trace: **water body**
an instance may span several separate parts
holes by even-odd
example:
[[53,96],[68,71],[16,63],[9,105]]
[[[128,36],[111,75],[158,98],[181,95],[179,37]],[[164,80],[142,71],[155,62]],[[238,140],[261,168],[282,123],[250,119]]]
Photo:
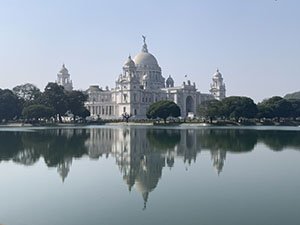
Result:
[[42,128],[38,129],[26,128],[0,128],[0,224],[9,225],[80,225],[84,224],[95,225],[171,224],[175,225],[214,224],[231,225],[235,224],[264,225],[300,224],[300,128],[278,128],[274,127],[252,128],[172,128],[121,126],[58,128]]

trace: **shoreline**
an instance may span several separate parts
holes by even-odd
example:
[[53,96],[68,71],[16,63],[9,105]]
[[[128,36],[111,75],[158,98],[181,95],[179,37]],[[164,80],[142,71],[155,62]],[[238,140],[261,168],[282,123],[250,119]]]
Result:
[[266,127],[270,126],[279,127],[300,127],[300,122],[288,123],[281,123],[265,124],[257,123],[249,124],[235,123],[229,122],[215,123],[191,122],[165,123],[167,124],[162,123],[148,122],[125,122],[112,122],[90,123],[60,123],[42,124],[38,124],[22,123],[18,122],[16,123],[12,123],[0,124],[0,128],[14,128],[26,127],[30,128],[39,127],[77,127],[82,126],[80,127],[91,126],[106,126],[104,125],[113,126],[149,126],[158,127],[156,126],[163,127],[229,127]]

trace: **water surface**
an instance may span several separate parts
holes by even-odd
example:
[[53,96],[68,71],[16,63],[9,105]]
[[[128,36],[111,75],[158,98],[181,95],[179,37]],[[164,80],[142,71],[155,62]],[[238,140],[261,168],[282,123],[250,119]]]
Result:
[[237,129],[219,128],[172,128],[121,126],[96,126],[90,127],[36,129],[28,128],[0,128],[0,224],[15,225],[46,225],[61,224],[65,225],[100,224],[114,225],[151,224],[250,224],[300,224],[300,218],[300,177],[300,128],[241,128]]

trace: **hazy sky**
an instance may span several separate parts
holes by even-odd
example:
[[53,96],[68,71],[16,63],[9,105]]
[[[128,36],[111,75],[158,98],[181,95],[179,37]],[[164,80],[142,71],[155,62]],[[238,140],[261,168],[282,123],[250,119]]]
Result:
[[128,55],[134,56],[141,50],[142,44],[141,34],[147,36],[148,49],[157,59],[166,78],[170,74],[175,78],[175,85],[181,85],[186,73],[191,81],[195,81],[199,90],[204,93],[208,92],[213,74],[218,66],[223,75],[227,89],[227,95],[239,95],[248,96],[259,102],[264,98],[300,90],[300,75],[298,66],[300,62],[300,0],[192,0],[188,1],[162,0],[140,1],[128,0],[123,1],[69,0],[0,0],[0,88],[10,88],[27,82],[32,83],[43,89],[47,82],[54,81],[63,62],[68,67],[75,88],[84,90],[93,84],[114,87],[116,77],[122,72],[122,66]]

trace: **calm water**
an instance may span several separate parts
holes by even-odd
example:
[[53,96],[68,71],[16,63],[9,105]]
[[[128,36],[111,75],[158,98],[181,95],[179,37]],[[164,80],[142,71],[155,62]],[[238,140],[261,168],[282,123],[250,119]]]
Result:
[[282,128],[275,130],[268,128],[251,129],[191,128],[170,129],[147,127],[105,127],[94,127],[54,129],[22,129],[4,128],[0,129],[0,224],[9,225],[94,225],[98,224],[111,225],[195,224],[230,225],[236,224],[267,225],[300,224],[300,128]]

